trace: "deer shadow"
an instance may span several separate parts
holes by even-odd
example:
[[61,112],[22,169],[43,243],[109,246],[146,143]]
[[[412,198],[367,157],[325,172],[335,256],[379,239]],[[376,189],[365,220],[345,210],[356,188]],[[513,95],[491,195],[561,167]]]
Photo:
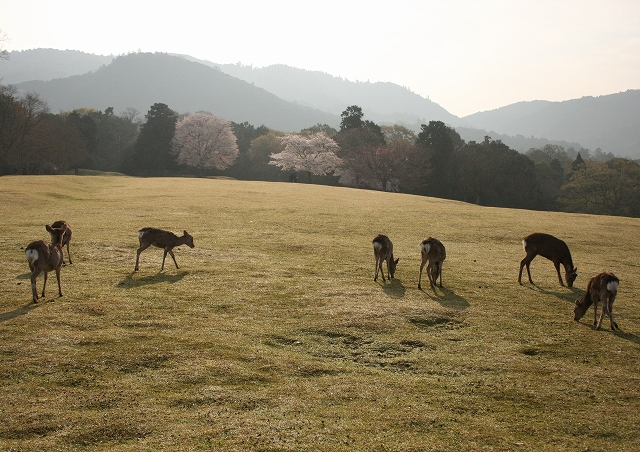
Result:
[[434,300],[442,306],[450,309],[463,310],[469,308],[470,306],[469,302],[463,297],[457,294],[453,291],[445,287],[433,286],[432,288],[429,284],[430,294],[425,288],[417,289],[429,296],[433,300]]
[[[535,284],[527,283],[528,284],[522,283],[521,286],[538,293],[548,295],[552,295],[556,297],[561,300],[574,304],[576,299],[581,299],[584,295],[586,291],[582,289],[574,287],[561,286],[566,291],[551,290],[540,287]],[[566,290],[571,291],[567,294]]]
[[[608,325],[608,318],[605,317],[601,330],[596,330],[596,326],[590,321],[584,322],[579,321],[578,323],[584,327],[592,330],[596,332],[605,333],[609,333],[620,338],[636,344],[640,345],[640,337],[632,333],[625,332],[619,329],[615,330],[611,330]],[[592,314],[591,308],[589,310]]]
[[395,298],[404,298],[406,291],[406,289],[402,283],[402,281],[396,278],[394,278],[389,280],[389,279],[385,282],[380,283],[382,287],[384,292],[388,295]]
[[137,278],[133,277],[138,273],[134,271],[119,282],[117,283],[117,287],[127,289],[139,287],[147,285],[164,283],[173,284],[183,279],[183,278],[190,273],[187,271],[183,271],[177,274],[167,274],[162,271],[154,275],[150,275]]
[[38,303],[30,302],[30,303],[6,313],[0,314],[0,323],[4,322],[23,315],[27,314],[31,311],[43,305],[45,302]]

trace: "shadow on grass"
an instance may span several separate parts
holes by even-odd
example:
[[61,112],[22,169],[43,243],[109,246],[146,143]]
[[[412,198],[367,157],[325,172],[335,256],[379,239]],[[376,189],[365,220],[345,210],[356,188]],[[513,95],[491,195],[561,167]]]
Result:
[[[584,296],[585,290],[579,288],[573,287],[560,286],[565,291],[554,290],[550,290],[542,288],[534,284],[526,283],[528,284],[523,283],[522,286],[528,289],[541,294],[548,295],[552,295],[564,301],[574,304],[576,299],[580,299]],[[567,294],[566,290],[571,291]]]
[[21,280],[29,280],[31,276],[31,272],[27,272],[20,275],[16,276],[16,279]]
[[439,303],[441,306],[452,309],[461,310],[467,309],[471,306],[466,299],[447,288],[438,286],[432,287],[428,285],[426,289],[423,285],[423,288],[419,290],[428,295],[432,299]]
[[[608,321],[608,317],[605,317],[600,331],[596,330],[596,327],[590,322],[584,322],[580,321],[579,324],[594,331],[598,333],[604,333],[608,332],[620,338],[634,343],[640,345],[640,337],[632,333],[625,332],[619,329],[617,330],[611,330]],[[592,308],[589,308],[588,312],[592,313]]]
[[36,303],[31,302],[23,306],[12,311],[6,313],[0,314],[0,322],[4,322],[20,316],[24,315],[28,313],[32,310],[44,304],[44,302]]
[[405,295],[406,289],[400,280],[395,278],[381,283],[383,289],[386,294],[392,297],[397,298],[403,298]]
[[117,287],[128,289],[153,284],[166,283],[173,284],[183,279],[188,273],[187,271],[183,271],[177,274],[168,274],[161,272],[155,275],[144,276],[136,278],[135,276],[138,272],[133,272],[125,277],[124,279],[117,284]]

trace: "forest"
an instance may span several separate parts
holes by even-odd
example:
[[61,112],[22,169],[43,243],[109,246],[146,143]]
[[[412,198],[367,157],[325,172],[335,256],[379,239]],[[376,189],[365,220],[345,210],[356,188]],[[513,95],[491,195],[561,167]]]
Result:
[[317,124],[293,134],[243,122],[235,123],[204,112],[182,115],[161,102],[153,104],[145,115],[131,107],[117,114],[111,106],[103,111],[87,108],[52,114],[46,102],[33,93],[22,96],[11,86],[0,85],[0,174],[79,174],[83,171],[114,172],[143,177],[180,176],[206,177],[223,176],[245,180],[280,181],[337,185],[366,189],[398,192],[457,200],[485,206],[640,217],[640,168],[636,161],[616,157],[608,153],[550,145],[520,153],[487,135],[481,142],[463,140],[455,129],[440,121],[430,121],[417,133],[401,125],[380,125],[365,119],[363,110],[355,104],[342,111],[339,131],[325,124]]

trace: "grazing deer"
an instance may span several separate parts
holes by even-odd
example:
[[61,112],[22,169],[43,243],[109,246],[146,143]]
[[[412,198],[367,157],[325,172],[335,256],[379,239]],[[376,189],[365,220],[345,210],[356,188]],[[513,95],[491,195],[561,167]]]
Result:
[[443,262],[446,258],[446,251],[444,245],[436,238],[429,237],[420,244],[422,258],[419,276],[418,288],[421,289],[421,279],[423,268],[428,260],[427,273],[431,287],[434,287],[439,275],[440,279],[440,283],[439,286],[442,287],[442,268]]
[[529,267],[531,262],[538,254],[552,261],[554,264],[560,284],[564,286],[559,267],[561,263],[565,270],[565,276],[568,287],[572,287],[577,275],[577,268],[574,268],[570,252],[565,242],[551,235],[542,233],[534,233],[521,240],[526,254],[525,258],[521,261],[518,281],[521,285],[521,278],[524,266],[526,265],[529,281],[533,285]]
[[55,229],[64,227],[66,228],[62,239],[62,247],[66,246],[67,252],[67,256],[70,264],[72,264],[69,248],[69,243],[71,239],[72,235],[72,231],[67,222],[63,220],[60,220],[52,223],[51,227]]
[[57,279],[59,291],[59,297],[63,296],[61,289],[60,276],[60,271],[63,261],[63,257],[62,242],[65,230],[64,226],[61,228],[56,228],[46,225],[46,230],[51,234],[51,244],[41,240],[30,243],[25,250],[25,255],[31,271],[31,282],[33,302],[37,304],[38,296],[36,285],[36,279],[39,274],[44,272],[44,278],[42,294],[42,298],[44,298],[48,272],[55,271]]
[[[617,324],[613,319],[612,309],[613,303],[616,297],[619,284],[619,279],[612,273],[603,272],[597,275],[590,280],[587,286],[587,290],[581,300],[575,300],[574,317],[574,321],[579,321],[584,315],[589,307],[594,304],[594,320],[593,325],[599,330],[605,315],[609,316],[611,329],[614,330],[619,328]],[[599,301],[602,301],[602,309],[599,321],[597,323],[597,309]]]
[[140,246],[137,251],[136,262],[134,271],[138,271],[139,267],[139,257],[142,251],[143,251],[152,245],[159,248],[163,248],[164,252],[161,270],[164,270],[164,266],[167,253],[172,257],[176,268],[179,268],[172,250],[175,247],[185,244],[194,249],[193,237],[186,232],[188,231],[183,231],[183,236],[179,237],[174,234],[175,233],[154,228],[143,228],[138,232]]
[[376,263],[374,281],[377,281],[378,271],[381,273],[383,281],[386,281],[385,278],[382,266],[383,261],[386,261],[388,274],[389,279],[393,279],[397,264],[399,259],[394,260],[393,255],[393,245],[389,238],[385,235],[380,234],[374,238],[372,242]]

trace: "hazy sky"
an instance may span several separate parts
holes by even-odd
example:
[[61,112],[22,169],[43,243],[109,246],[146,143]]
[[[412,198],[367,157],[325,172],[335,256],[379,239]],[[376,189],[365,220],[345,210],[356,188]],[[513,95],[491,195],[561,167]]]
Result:
[[640,0],[392,0],[322,0],[317,2],[278,0],[247,0],[162,2],[113,0],[106,2],[39,0],[0,0],[0,28],[10,40],[1,44],[9,51],[39,48],[70,49],[103,55],[128,53],[133,51],[181,53],[219,63],[241,63],[260,67],[279,63],[300,68],[321,71],[351,80],[394,82],[436,102],[459,117],[525,100],[564,100],[590,95],[595,96],[640,88]]

